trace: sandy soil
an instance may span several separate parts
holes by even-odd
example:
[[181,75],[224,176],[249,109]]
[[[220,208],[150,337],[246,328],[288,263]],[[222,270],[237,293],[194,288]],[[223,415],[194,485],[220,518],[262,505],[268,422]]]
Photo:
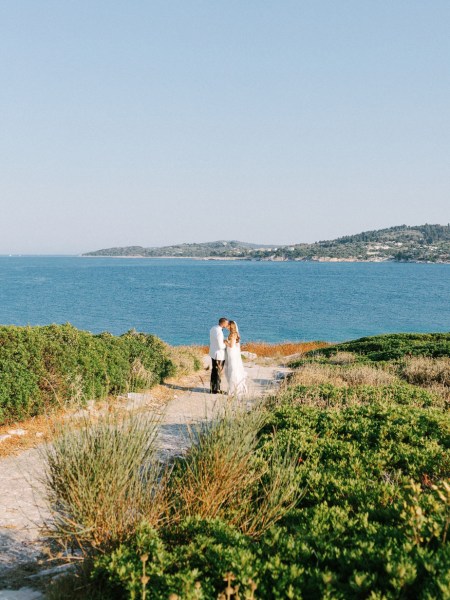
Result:
[[[43,495],[41,482],[44,468],[40,447],[27,450],[0,460],[0,600],[33,600],[42,597],[38,591],[31,588],[37,571],[47,568],[41,562],[46,542],[41,533],[42,528],[49,515]],[[129,394],[126,403],[128,409],[135,408],[153,410],[163,402],[167,402],[159,437],[161,451],[169,456],[183,451],[189,444],[188,425],[209,418],[228,401],[226,395],[209,395],[209,371],[204,369],[193,375],[169,382],[146,394]],[[253,361],[245,363],[249,387],[249,398],[256,398],[270,392],[284,376],[288,370],[273,363],[257,364]],[[9,587],[17,587],[27,586],[13,592]]]

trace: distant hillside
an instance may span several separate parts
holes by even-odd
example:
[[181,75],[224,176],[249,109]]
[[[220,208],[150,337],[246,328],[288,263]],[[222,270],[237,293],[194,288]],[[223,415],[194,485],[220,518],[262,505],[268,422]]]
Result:
[[272,246],[254,244],[236,241],[227,241],[222,240],[218,241],[202,243],[183,244],[161,247],[151,247],[145,248],[140,246],[118,247],[100,250],[84,254],[83,256],[122,256],[159,257],[194,257],[198,258],[215,257],[246,257],[258,250],[267,251],[273,248]]
[[347,261],[351,262],[362,261],[379,262],[386,261],[409,262],[450,262],[450,225],[432,225],[427,224],[418,226],[401,225],[385,229],[370,231],[326,241],[321,241],[310,244],[299,244],[288,246],[272,246],[252,244],[236,241],[219,241],[207,243],[183,244],[164,247],[152,247],[146,248],[139,246],[109,248],[87,253],[83,256],[158,257],[230,258],[253,260],[262,260],[281,261],[286,260],[325,261]]

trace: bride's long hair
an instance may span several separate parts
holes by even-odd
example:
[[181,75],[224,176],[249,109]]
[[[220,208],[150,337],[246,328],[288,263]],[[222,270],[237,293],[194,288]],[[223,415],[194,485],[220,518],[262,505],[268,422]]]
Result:
[[240,337],[238,329],[236,322],[232,321],[229,321],[229,336],[230,338],[234,338],[236,339],[236,343],[240,343]]

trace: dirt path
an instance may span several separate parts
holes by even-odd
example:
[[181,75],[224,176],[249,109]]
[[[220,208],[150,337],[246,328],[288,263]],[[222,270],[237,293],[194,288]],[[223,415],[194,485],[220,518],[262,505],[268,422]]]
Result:
[[[39,448],[34,448],[13,456],[0,460],[0,600],[29,600],[42,597],[36,590],[21,588],[20,593],[8,589],[9,585],[16,588],[18,583],[31,586],[37,569],[37,562],[42,553],[45,541],[41,536],[41,528],[49,516],[43,496],[40,482],[43,472],[43,462]],[[218,407],[227,401],[227,395],[209,395],[209,371],[203,370],[193,375],[166,384],[147,394],[128,394],[128,408],[138,407],[152,410],[161,403],[162,397],[167,403],[160,431],[160,450],[169,456],[184,450],[188,445],[187,426],[211,416]],[[271,364],[258,365],[249,361],[246,365],[249,388],[249,398],[257,398],[273,390],[277,383],[288,372],[286,368]],[[27,580],[27,574],[31,574],[31,578]]]

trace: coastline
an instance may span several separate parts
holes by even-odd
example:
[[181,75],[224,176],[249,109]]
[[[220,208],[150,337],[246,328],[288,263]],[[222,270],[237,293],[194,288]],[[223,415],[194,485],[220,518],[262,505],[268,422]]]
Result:
[[294,262],[317,263],[385,263],[408,264],[450,264],[450,260],[446,261],[439,260],[433,261],[407,260],[383,259],[369,259],[345,258],[325,257],[311,258],[313,259],[299,258],[293,259],[280,257],[270,258],[234,257],[218,257],[210,256],[206,257],[190,256],[154,256],[132,255],[88,255],[80,254],[78,258],[100,258],[123,259],[148,259],[171,260],[219,261],[235,261],[258,262]]

